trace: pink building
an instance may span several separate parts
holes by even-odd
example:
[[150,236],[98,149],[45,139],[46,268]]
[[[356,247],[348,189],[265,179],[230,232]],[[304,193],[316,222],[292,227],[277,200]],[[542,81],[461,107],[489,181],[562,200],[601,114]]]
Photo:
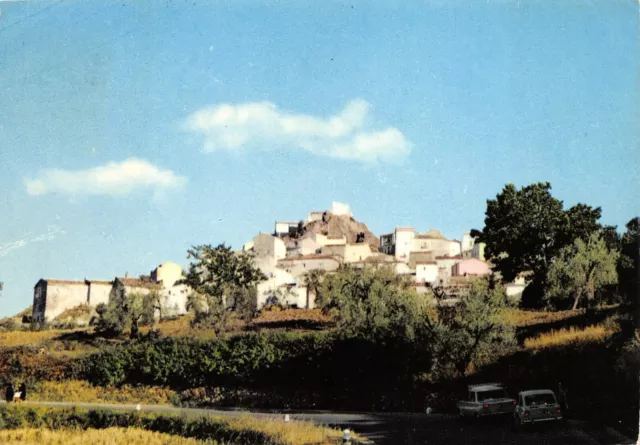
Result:
[[452,276],[486,275],[490,273],[490,268],[488,264],[480,260],[473,258],[468,258],[470,259],[465,259],[456,264],[452,266]]

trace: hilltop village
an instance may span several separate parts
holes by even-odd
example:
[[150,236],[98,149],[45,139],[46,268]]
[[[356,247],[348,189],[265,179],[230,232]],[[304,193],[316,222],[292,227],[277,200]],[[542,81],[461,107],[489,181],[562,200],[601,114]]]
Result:
[[[311,211],[303,221],[276,221],[273,233],[259,233],[236,252],[252,252],[256,264],[268,279],[258,285],[258,309],[275,300],[284,305],[301,308],[315,308],[314,298],[308,298],[306,279],[308,271],[317,270],[332,273],[345,263],[359,268],[389,266],[399,275],[410,277],[418,293],[425,294],[433,287],[440,288],[450,301],[463,294],[472,277],[490,273],[491,265],[484,259],[484,244],[475,242],[468,231],[462,235],[461,240],[447,238],[436,228],[421,233],[410,227],[396,227],[393,232],[376,237],[365,224],[355,220],[348,205],[334,202],[330,211]],[[123,286],[125,291],[146,294],[152,291],[160,292],[171,315],[186,314],[186,300],[191,290],[186,286],[176,284],[183,274],[181,266],[172,262],[164,262],[148,274],[137,278],[117,277],[111,281],[42,279],[34,286],[33,321],[38,322],[52,321],[66,311],[83,304],[93,308],[99,304],[108,302],[110,293]],[[520,278],[513,283],[506,283],[507,294],[518,299],[525,286],[524,279]]]

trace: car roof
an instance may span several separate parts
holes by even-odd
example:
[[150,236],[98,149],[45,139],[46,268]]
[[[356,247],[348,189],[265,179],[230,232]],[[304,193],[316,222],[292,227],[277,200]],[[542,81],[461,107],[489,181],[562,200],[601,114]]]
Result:
[[535,394],[550,394],[555,395],[553,391],[548,389],[537,389],[533,390],[529,390],[519,392],[524,396]]
[[469,388],[469,391],[481,392],[485,391],[498,390],[504,390],[504,387],[497,385],[492,384],[489,384],[485,385],[481,385],[473,386]]

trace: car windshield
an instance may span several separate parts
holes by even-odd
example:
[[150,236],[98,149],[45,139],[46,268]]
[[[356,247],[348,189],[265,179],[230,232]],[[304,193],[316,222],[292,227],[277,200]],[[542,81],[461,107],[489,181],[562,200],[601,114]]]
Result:
[[540,394],[533,394],[525,396],[525,404],[528,406],[546,405],[551,404],[555,404],[556,402],[554,395],[547,393],[542,393]]
[[498,399],[507,398],[507,396],[505,390],[499,389],[495,389],[497,390],[494,390],[478,392],[478,401],[484,401],[494,399]]

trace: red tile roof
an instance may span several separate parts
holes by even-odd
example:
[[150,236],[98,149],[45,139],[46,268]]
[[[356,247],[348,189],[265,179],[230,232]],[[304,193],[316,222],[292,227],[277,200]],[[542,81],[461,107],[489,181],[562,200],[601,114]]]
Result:
[[141,278],[117,278],[124,286],[133,287],[137,287],[151,289],[161,289],[162,287],[160,284],[140,279]]
[[50,284],[58,284],[77,285],[86,285],[86,283],[84,280],[82,281],[67,280],[49,279],[45,279],[41,280],[44,281]]
[[437,265],[437,262],[435,261],[418,261],[414,264],[419,265],[419,264],[426,265]]
[[457,256],[436,256],[436,260],[440,259],[441,260],[459,259],[460,259],[464,258],[460,255],[455,255]]

